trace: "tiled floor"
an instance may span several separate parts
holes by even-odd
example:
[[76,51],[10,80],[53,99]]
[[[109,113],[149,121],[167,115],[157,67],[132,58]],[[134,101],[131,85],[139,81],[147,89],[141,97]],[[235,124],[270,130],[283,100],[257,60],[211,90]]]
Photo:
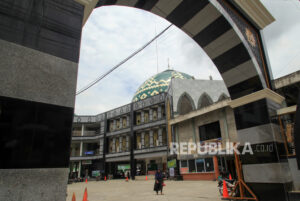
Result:
[[83,199],[83,195],[85,187],[87,187],[88,195],[88,201],[150,201],[154,200],[165,201],[196,201],[220,201],[221,198],[218,192],[217,183],[213,181],[165,181],[166,185],[164,188],[164,195],[157,195],[153,190],[154,180],[142,181],[131,181],[127,182],[124,180],[110,180],[105,182],[101,181],[96,182],[94,181],[86,183],[76,183],[68,185],[68,194],[67,201],[71,201],[73,192],[75,192],[76,198],[77,201],[81,201]]

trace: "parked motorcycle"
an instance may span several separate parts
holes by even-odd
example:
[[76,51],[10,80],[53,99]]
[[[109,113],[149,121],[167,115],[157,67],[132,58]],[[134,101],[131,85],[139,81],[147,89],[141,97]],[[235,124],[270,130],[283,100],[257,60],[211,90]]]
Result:
[[232,180],[225,178],[226,179],[220,178],[218,178],[218,187],[220,195],[223,196],[223,182],[226,182],[227,190],[228,190],[228,194],[232,194],[230,193],[232,192],[235,185],[235,181],[237,180],[233,179]]

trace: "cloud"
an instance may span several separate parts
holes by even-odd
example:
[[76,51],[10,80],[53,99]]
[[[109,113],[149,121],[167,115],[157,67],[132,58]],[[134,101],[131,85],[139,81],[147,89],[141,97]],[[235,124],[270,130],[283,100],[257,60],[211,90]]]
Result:
[[271,24],[264,29],[263,32],[266,43],[268,53],[274,78],[277,78],[288,74],[300,69],[300,42],[299,38],[300,34],[300,2],[297,0],[291,0],[287,1],[283,0],[262,0],[262,2],[274,17],[277,20]]

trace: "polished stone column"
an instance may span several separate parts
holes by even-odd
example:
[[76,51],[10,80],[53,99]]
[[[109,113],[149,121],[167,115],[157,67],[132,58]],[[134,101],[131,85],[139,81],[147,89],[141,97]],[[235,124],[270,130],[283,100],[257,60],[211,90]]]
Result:
[[151,147],[155,146],[153,144],[153,130],[150,130],[149,133],[150,143],[150,147]]
[[19,200],[26,201],[36,200],[47,201],[66,201],[67,182],[69,171],[70,147],[76,90],[80,44],[84,7],[73,0],[58,1],[54,0],[41,1],[21,0],[0,1],[1,16],[0,21],[0,105],[0,142],[0,200],[11,201]]
[[158,130],[158,134],[159,146],[162,146],[162,128],[159,128]]
[[142,132],[141,135],[141,148],[143,149],[145,146],[145,139],[144,141],[145,136],[145,132]]

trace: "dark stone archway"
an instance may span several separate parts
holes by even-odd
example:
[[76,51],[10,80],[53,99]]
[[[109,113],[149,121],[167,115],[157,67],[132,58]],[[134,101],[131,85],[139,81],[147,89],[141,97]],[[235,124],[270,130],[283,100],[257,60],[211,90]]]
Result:
[[[73,115],[82,24],[85,8],[80,4],[72,0],[1,0],[0,5],[0,126],[1,133],[0,138],[0,195],[5,197],[5,200],[17,200],[21,195],[23,200],[65,200],[66,181],[68,170],[70,139]],[[217,67],[223,78],[233,101],[244,96],[270,87],[270,75],[264,54],[260,32],[261,27],[234,1],[206,0],[99,0],[96,7],[121,4],[145,10],[161,16],[183,30],[201,46]],[[281,156],[281,148],[283,144],[275,135],[278,128],[272,121],[271,117],[280,105],[266,96],[241,105],[237,104],[234,108],[239,140],[249,139],[248,135],[254,135],[251,139],[254,146],[275,146],[274,152],[255,152],[253,156],[242,157],[245,179],[247,183],[254,191],[261,200],[285,200],[287,191],[291,182],[281,170],[287,166],[285,158]],[[259,133],[263,130],[265,138],[261,138]],[[14,194],[9,193],[13,187]]]

